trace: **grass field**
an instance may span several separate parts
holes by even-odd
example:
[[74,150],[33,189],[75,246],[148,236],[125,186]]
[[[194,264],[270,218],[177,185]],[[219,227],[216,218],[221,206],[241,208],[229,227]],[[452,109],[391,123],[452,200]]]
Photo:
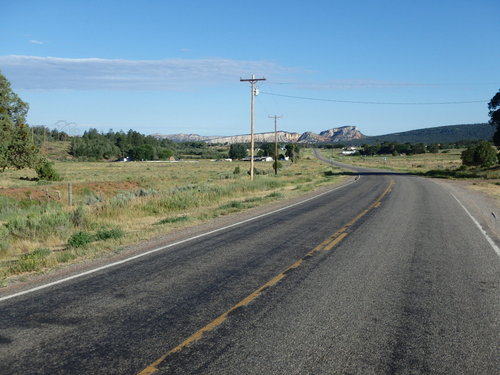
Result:
[[384,169],[401,172],[410,173],[431,177],[458,179],[463,179],[470,182],[470,188],[487,194],[500,201],[500,167],[486,168],[463,168],[460,156],[463,149],[450,149],[434,154],[429,153],[423,154],[391,156],[392,155],[380,156],[346,156],[342,155],[341,150],[334,149],[332,150],[321,150],[321,153],[326,157],[348,164],[373,168]]
[[344,163],[373,168],[386,169],[390,170],[430,176],[436,175],[437,177],[495,179],[500,179],[500,169],[497,167],[487,169],[481,168],[463,168],[460,156],[463,149],[454,149],[444,150],[438,153],[430,153],[410,155],[400,155],[396,156],[388,155],[364,156],[346,156],[341,154],[342,150],[334,149],[332,150],[321,150],[321,153],[325,156]]
[[394,156],[388,155],[364,156],[345,156],[341,154],[342,150],[335,149],[331,150],[321,150],[324,155],[345,163],[374,168],[387,169],[398,171],[414,173],[420,173],[432,170],[458,169],[462,164],[460,157],[461,149],[456,149],[446,150],[437,154],[425,153],[427,154],[405,155]]
[[[330,184],[344,178],[332,172],[332,168],[317,161],[309,150],[305,150],[300,163],[285,162],[282,170],[275,177],[271,163],[255,163],[258,173],[252,183],[247,173],[250,164],[242,162],[216,162],[207,160],[178,162],[98,162],[94,163],[67,161],[55,163],[55,168],[65,180],[61,182],[49,183],[36,182],[34,171],[28,170],[15,171],[8,170],[0,175],[0,280],[6,280],[10,275],[39,271],[84,258],[92,258],[170,231],[210,219],[299,194],[326,184]],[[69,186],[71,182],[72,206],[69,205]]]

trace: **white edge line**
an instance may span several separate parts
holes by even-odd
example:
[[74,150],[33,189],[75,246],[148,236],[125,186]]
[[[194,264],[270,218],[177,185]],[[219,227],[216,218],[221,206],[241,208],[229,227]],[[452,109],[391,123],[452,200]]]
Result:
[[495,243],[492,239],[482,227],[481,225],[472,215],[462,203],[454,194],[450,192],[450,193],[453,197],[465,211],[474,223],[476,225],[487,240],[493,249],[494,249],[498,256],[500,256],[500,249]]
[[168,248],[172,247],[197,239],[237,226],[253,221],[302,204],[315,199],[339,189],[340,189],[360,180],[358,178],[340,186],[293,204],[238,222],[207,232],[157,248],[145,252],[134,256],[86,271],[52,282],[45,284],[6,296],[0,298],[0,302],[16,297],[24,295],[59,284],[84,276],[131,261]]

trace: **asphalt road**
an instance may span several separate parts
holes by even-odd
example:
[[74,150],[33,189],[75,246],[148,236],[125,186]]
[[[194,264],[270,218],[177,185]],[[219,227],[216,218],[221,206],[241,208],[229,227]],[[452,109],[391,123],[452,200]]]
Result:
[[0,374],[314,374],[499,374],[500,258],[460,205],[445,189],[429,180],[410,176],[363,171],[356,182],[285,210],[150,254],[144,257],[50,287],[0,302]]

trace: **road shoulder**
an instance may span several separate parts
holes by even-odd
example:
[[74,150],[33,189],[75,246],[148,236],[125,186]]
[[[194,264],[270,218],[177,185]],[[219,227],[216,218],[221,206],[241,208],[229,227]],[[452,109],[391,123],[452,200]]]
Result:
[[443,187],[455,196],[467,209],[470,213],[479,223],[483,229],[493,240],[499,247],[500,244],[500,203],[494,198],[487,194],[470,188],[471,182],[458,180],[430,179]]

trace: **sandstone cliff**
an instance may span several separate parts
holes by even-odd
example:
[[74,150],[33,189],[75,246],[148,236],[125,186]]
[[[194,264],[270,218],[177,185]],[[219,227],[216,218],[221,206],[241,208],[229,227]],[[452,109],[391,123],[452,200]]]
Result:
[[[318,134],[311,132],[306,132],[302,134],[283,131],[277,132],[278,138],[278,142],[283,143],[320,143],[339,142],[362,138],[365,136],[354,126],[343,126],[345,127],[334,128],[323,131]],[[251,143],[250,134],[231,136],[201,136],[194,134],[180,134],[166,135],[154,134],[155,137],[169,139],[175,142],[198,141],[203,141],[212,144],[222,144]],[[267,133],[258,133],[254,135],[254,141],[265,143],[274,142],[274,131]]]

